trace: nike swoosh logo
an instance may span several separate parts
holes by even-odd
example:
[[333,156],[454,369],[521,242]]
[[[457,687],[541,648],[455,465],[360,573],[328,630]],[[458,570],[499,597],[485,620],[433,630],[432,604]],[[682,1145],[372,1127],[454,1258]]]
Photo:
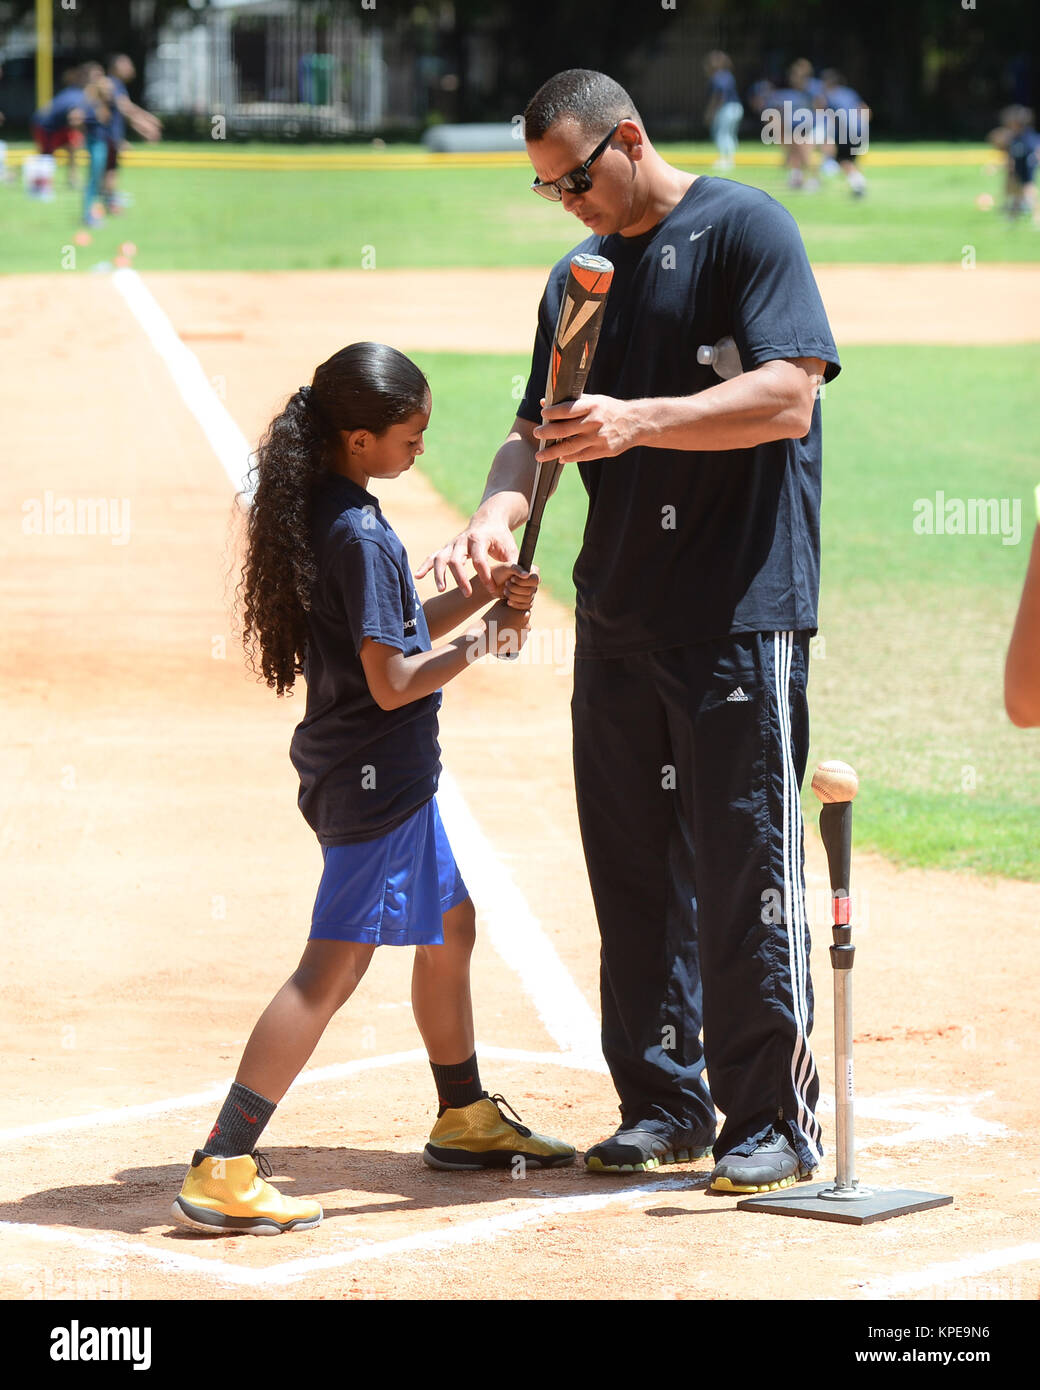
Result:
[[238,1105],[237,1102],[233,1102],[235,1107],[246,1121],[251,1124],[256,1124],[258,1121],[258,1117],[248,1115],[241,1106]]
[[694,241],[705,234],[707,230],[711,230],[714,224],[709,224],[709,226],[699,232],[690,235],[690,240]]

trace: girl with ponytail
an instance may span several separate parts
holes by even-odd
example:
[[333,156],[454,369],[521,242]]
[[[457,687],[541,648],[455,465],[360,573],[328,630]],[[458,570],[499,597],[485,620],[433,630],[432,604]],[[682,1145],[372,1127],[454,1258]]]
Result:
[[[308,702],[289,749],[300,780],[299,806],[322,847],[324,863],[307,944],[296,970],[271,1001],[249,1037],[233,1086],[204,1145],[195,1154],[171,1213],[176,1223],[211,1234],[270,1234],[316,1226],[324,1215],[318,1201],[287,1198],[258,1174],[260,1133],[336,1013],[357,987],[378,944],[413,946],[412,1004],[437,1086],[439,1109],[423,1158],[431,1167],[464,1170],[510,1166],[518,1156],[539,1167],[570,1163],[576,1151],[509,1118],[481,1086],[475,1052],[468,966],[475,938],[475,913],[437,812],[435,794],[440,767],[437,722],[441,686],[488,652],[515,653],[522,645],[538,580],[508,565],[496,566],[489,589],[474,575],[471,596],[457,588],[420,603],[405,552],[369,486],[404,474],[421,452],[432,406],[428,383],[419,368],[399,351],[381,344],[357,342],[323,363],[268,427],[256,451],[242,582],[243,641],[253,668],[280,697],[304,675]],[[461,637],[433,646],[487,603],[491,605]]]

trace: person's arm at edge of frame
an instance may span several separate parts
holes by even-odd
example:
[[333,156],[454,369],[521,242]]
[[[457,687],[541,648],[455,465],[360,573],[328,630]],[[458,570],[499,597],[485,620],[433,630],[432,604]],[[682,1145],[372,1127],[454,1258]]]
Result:
[[1040,727],[1040,523],[1035,530],[1020,602],[1006,658],[1004,681],[1004,698],[1006,711],[1011,722],[1021,728]]

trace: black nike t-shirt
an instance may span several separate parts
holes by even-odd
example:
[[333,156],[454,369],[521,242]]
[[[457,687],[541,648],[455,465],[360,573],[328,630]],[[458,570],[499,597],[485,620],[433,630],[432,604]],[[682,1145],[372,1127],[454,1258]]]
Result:
[[318,574],[309,613],[304,672],[307,689],[306,713],[293,735],[289,755],[300,777],[299,808],[323,845],[331,846],[366,841],[389,833],[435,795],[440,769],[437,714],[442,699],[439,692],[389,711],[379,708],[369,691],[359,652],[366,636],[410,655],[431,649],[430,635],[403,546],[383,516],[377,498],[342,475],[329,473],[316,487],[311,506],[311,533]]
[[[815,629],[817,622],[821,464],[820,404],[817,399],[807,437],[722,452],[636,447],[614,458],[577,464],[590,501],[584,536],[574,570],[578,656],[607,656],[713,640],[735,632]],[[599,342],[585,391],[626,400],[690,395],[720,384],[713,367],[697,363],[697,348],[734,338],[745,372],[778,358],[813,357],[825,360],[828,382],[840,372],[838,355],[798,228],[790,214],[766,193],[729,180],[700,176],[660,224],[639,237],[589,237],[553,267],[541,302],[530,376],[518,415],[540,424],[551,343],[571,257],[580,250],[603,255],[616,267]]]

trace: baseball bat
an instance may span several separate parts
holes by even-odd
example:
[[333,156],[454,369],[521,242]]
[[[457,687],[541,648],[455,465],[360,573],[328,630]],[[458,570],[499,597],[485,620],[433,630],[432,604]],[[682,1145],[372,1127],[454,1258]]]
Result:
[[[582,253],[572,258],[552,342],[545,394],[546,406],[574,401],[582,394],[597,346],[603,321],[604,308],[614,271],[611,261],[597,255]],[[564,461],[554,459],[545,465],[537,464],[529,513],[517,563],[525,571],[529,571],[534,555],[545,505],[555,486]],[[549,445],[559,441],[545,441]]]
[[[601,332],[605,304],[614,272],[613,264],[605,258],[589,253],[578,253],[571,261],[551,346],[545,394],[546,406],[575,401],[583,392]],[[544,465],[537,462],[528,517],[521,543],[517,564],[522,571],[529,572],[532,565],[545,506],[556,485],[564,460],[553,460]],[[502,653],[506,659],[513,659],[518,653]],[[544,448],[559,441],[545,441]]]

